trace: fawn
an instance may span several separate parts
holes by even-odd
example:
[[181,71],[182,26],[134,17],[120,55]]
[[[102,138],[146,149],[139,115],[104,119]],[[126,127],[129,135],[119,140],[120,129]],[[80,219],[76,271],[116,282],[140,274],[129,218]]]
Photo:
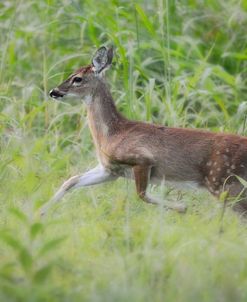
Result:
[[[67,180],[56,193],[51,202],[55,202],[61,199],[65,193],[75,188],[93,185],[115,180],[119,177],[134,179],[138,196],[147,203],[156,204],[161,204],[160,200],[154,198],[147,193],[147,187],[149,183],[156,184],[164,181],[192,183],[198,186],[207,188],[214,196],[219,197],[222,191],[227,192],[227,198],[242,197],[233,207],[238,210],[243,211],[247,210],[247,199],[244,187],[238,178],[247,179],[247,138],[242,136],[227,134],[220,134],[192,129],[174,128],[127,119],[118,112],[108,87],[102,75],[106,69],[110,67],[113,57],[113,49],[102,46],[97,51],[90,65],[80,68],[61,84],[50,91],[50,96],[56,100],[68,96],[72,96],[84,101],[87,108],[88,122],[97,152],[99,165],[93,169],[81,175],[74,176]],[[163,206],[183,213],[187,209],[183,203],[165,202]]]

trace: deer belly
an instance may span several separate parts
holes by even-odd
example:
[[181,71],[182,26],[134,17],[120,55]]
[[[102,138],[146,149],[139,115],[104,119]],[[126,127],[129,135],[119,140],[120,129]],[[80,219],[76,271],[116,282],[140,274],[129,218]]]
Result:
[[189,167],[188,166],[186,170],[181,167],[177,167],[174,169],[160,165],[159,167],[153,167],[151,171],[150,178],[150,182],[156,184],[163,182],[167,182],[172,183],[179,187],[184,186],[188,187],[195,186],[195,185],[200,186],[202,183],[203,178],[199,171],[196,170]]

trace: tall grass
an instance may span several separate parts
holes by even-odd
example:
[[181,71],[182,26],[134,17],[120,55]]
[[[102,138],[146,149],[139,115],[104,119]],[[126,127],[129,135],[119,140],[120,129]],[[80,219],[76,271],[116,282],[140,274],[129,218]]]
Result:
[[206,193],[177,191],[169,188],[164,192],[174,199],[182,199],[189,205],[188,213],[183,216],[141,203],[135,196],[134,184],[120,180],[114,183],[85,189],[69,195],[42,220],[39,216],[39,207],[47,201],[65,178],[94,166],[96,162],[95,154],[86,121],[85,108],[79,104],[57,104],[49,99],[47,92],[78,67],[89,63],[93,53],[101,44],[114,45],[115,53],[114,64],[106,76],[119,109],[126,117],[174,126],[198,128],[246,134],[247,34],[247,6],[245,1],[178,1],[162,0],[152,1],[26,0],[6,1],[0,2],[0,109],[1,154],[0,185],[0,301],[230,301],[247,301],[247,288],[246,223],[228,209],[221,221],[222,205]]

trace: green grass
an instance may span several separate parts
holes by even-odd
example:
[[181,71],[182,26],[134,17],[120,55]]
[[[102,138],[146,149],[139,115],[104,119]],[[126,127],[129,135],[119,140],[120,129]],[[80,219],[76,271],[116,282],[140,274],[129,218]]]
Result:
[[[174,199],[182,199],[188,206],[188,213],[181,215],[142,203],[136,197],[133,183],[120,180],[113,183],[85,189],[67,195],[59,206],[53,207],[45,218],[39,218],[39,207],[48,201],[63,180],[76,173],[85,171],[96,164],[95,152],[87,125],[85,108],[79,104],[58,104],[49,99],[48,92],[78,67],[88,64],[96,48],[103,44],[114,45],[116,55],[112,69],[106,74],[119,110],[127,117],[173,126],[198,128],[246,134],[247,90],[247,2],[231,0],[183,1],[160,0],[154,1],[130,1],[20,0],[4,1],[0,3],[0,130],[1,134],[0,193],[0,301],[196,301],[247,301],[247,235],[246,222],[228,208],[222,221],[222,204],[207,193],[195,191],[186,192],[167,189],[165,193]],[[162,189],[155,189],[159,194],[163,194]]]

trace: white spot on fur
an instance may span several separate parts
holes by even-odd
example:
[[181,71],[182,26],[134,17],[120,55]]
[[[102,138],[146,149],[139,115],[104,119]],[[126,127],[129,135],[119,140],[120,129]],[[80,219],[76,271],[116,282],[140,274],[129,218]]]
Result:
[[209,174],[212,175],[213,175],[213,169],[212,171],[211,169]]
[[216,154],[219,155],[220,153],[220,151],[217,151]]
[[234,165],[235,164],[231,165],[231,169],[235,169],[237,167]]
[[228,153],[229,152],[229,148],[226,148],[226,152]]
[[207,166],[211,166],[212,165],[212,161],[209,161],[207,164]]
[[217,171],[221,171],[221,168],[219,167],[218,166]]

